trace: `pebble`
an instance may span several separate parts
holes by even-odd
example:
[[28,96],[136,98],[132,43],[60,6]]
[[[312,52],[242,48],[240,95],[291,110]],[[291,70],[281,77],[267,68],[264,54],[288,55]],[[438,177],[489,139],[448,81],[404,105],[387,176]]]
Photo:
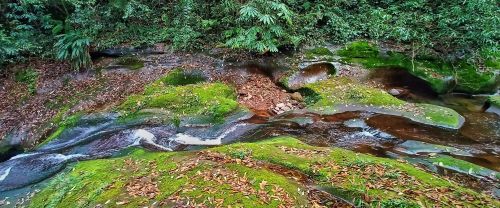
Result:
[[287,102],[286,104],[284,103],[280,103],[276,104],[276,105],[272,110],[273,112],[277,114],[281,114],[287,111],[293,110],[294,109],[294,105],[293,107],[292,103]]
[[389,92],[389,94],[394,95],[392,96],[397,96],[401,94],[399,90],[392,88],[394,89],[390,89]]

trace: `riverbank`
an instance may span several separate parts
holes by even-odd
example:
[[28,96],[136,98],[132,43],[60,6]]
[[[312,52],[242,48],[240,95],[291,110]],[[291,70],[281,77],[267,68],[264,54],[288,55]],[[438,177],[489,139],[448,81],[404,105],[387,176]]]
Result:
[[[7,120],[14,132],[1,141],[9,154],[1,154],[5,162],[0,164],[0,173],[4,174],[0,187],[11,192],[19,188],[41,187],[43,192],[35,195],[33,206],[46,203],[64,205],[85,205],[97,203],[134,206],[144,203],[164,203],[170,205],[191,203],[232,204],[259,203],[263,206],[294,205],[311,206],[315,204],[349,206],[359,203],[371,206],[402,204],[409,206],[464,203],[468,205],[486,206],[497,202],[489,197],[498,180],[498,157],[494,155],[499,148],[491,138],[499,135],[500,118],[483,111],[486,100],[478,100],[471,108],[467,102],[456,99],[445,99],[431,91],[429,100],[410,99],[415,92],[415,88],[406,86],[404,82],[397,85],[373,77],[375,73],[386,73],[361,66],[355,63],[344,62],[327,48],[327,53],[276,54],[271,56],[249,56],[245,54],[231,54],[227,51],[202,54],[191,54],[167,52],[114,58],[102,58],[95,63],[99,70],[82,73],[68,72],[59,78],[46,78],[48,71],[25,72],[8,87],[21,86],[28,94],[20,104],[6,109],[13,112],[4,112],[13,118],[16,110],[32,108],[31,116],[49,116],[44,121],[28,117]],[[225,196],[206,195],[193,190],[195,195],[176,190],[191,190],[182,185],[200,186],[209,189],[214,185],[201,183],[197,177],[214,177],[229,186],[247,172],[245,167],[227,167],[224,161],[209,159],[201,166],[221,170],[200,175],[196,172],[184,172],[194,180],[170,181],[179,185],[171,190],[160,183],[159,177],[175,177],[172,169],[157,165],[149,167],[140,165],[135,173],[148,175],[129,175],[119,172],[110,179],[92,171],[110,172],[111,163],[124,164],[142,157],[180,168],[190,159],[207,160],[201,156],[215,150],[215,157],[230,161],[237,160],[239,156],[233,157],[232,149],[241,147],[246,149],[239,160],[245,160],[248,151],[259,155],[271,154],[263,150],[277,140],[283,147],[282,151],[307,155],[309,150],[314,152],[308,162],[301,161],[292,155],[281,155],[280,163],[268,155],[253,162],[266,164],[253,175],[268,175],[272,180],[265,181],[280,192],[266,190],[267,197],[262,198],[260,184],[247,183],[251,199],[237,197],[236,201]],[[382,198],[379,193],[388,193],[384,186],[362,187],[368,182],[365,175],[356,176],[353,180],[359,180],[359,184],[343,180],[358,173],[379,170],[404,175],[408,180],[400,185],[410,185],[419,193],[401,189]],[[315,170],[316,159],[337,161],[343,177],[334,177],[337,169]],[[307,178],[307,184],[287,179],[288,175],[273,172],[273,167],[286,172],[294,172]],[[448,180],[468,181],[464,184],[443,185],[450,172],[455,175]],[[60,186],[80,188],[84,195],[75,195]],[[444,198],[434,198],[423,193],[432,190],[439,192]],[[51,82],[62,83],[50,91],[42,87]],[[293,135],[302,142],[292,138],[267,139],[277,135]],[[109,180],[127,179],[115,189]],[[200,153],[193,150],[216,145],[223,145]],[[401,166],[403,160],[426,168],[419,170],[411,165]],[[385,159],[343,150],[337,147],[380,156]],[[342,181],[328,185],[323,180],[332,177]],[[371,183],[381,180],[391,184],[401,182],[375,177]],[[221,197],[222,201],[197,201],[197,196],[204,199]],[[221,173],[236,174],[236,178],[219,178]],[[75,179],[80,172],[98,175]],[[427,181],[427,177],[443,180],[443,184]],[[319,146],[336,146],[332,148],[311,147],[301,142]],[[371,165],[357,164],[357,160],[368,160]],[[170,153],[150,153],[149,151],[173,151],[182,152]],[[409,74],[408,83],[420,78]],[[464,196],[468,200],[453,199],[457,194]],[[345,153],[353,161],[343,163]],[[19,98],[12,92],[8,96],[15,100]],[[258,143],[238,144],[242,141]],[[23,149],[32,150],[21,155]],[[294,192],[295,188],[308,191]],[[107,193],[101,197],[97,200],[96,195]],[[29,91],[35,85],[35,94]],[[443,176],[430,176],[438,172]],[[450,101],[459,103],[450,106]],[[462,110],[464,106],[473,110]],[[240,59],[252,61],[233,61]]]

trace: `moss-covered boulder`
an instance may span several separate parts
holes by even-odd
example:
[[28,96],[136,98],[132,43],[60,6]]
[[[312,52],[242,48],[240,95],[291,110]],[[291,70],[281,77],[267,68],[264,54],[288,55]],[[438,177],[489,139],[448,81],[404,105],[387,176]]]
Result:
[[359,41],[348,44],[336,53],[341,56],[343,61],[351,63],[359,63],[369,69],[386,68],[392,68],[402,70],[406,70],[412,74],[428,82],[433,89],[438,93],[445,93],[451,91],[463,92],[473,94],[494,92],[499,87],[498,77],[498,73],[493,72],[498,69],[489,67],[484,71],[480,71],[477,67],[462,61],[463,62],[452,63],[428,56],[418,56],[414,59],[404,53],[389,51],[390,52],[381,53],[379,48],[374,44],[364,41]]
[[378,47],[376,45],[366,41],[356,41],[350,43],[340,50],[338,51],[338,55],[342,56],[343,57],[354,59],[355,58],[374,58],[378,57],[380,52],[379,51]]
[[348,78],[342,77],[329,78],[330,79],[310,84],[299,90],[302,94],[306,96],[305,100],[308,105],[308,109],[315,111],[327,113],[335,113],[342,109],[353,110],[365,110],[402,116],[406,117],[415,121],[427,124],[456,129],[460,128],[463,123],[463,117],[453,110],[448,108],[429,104],[422,104],[408,103],[402,100],[397,99],[386,92],[380,89],[357,83]]
[[435,157],[427,159],[435,164],[434,165],[462,173],[468,174],[477,177],[482,177],[490,179],[500,181],[500,173],[480,166],[466,161],[460,160],[450,156],[443,155],[439,155]]
[[329,49],[325,47],[315,47],[317,48],[313,48],[305,50],[304,55],[305,60],[310,61],[332,61],[333,59],[334,53]]
[[201,82],[202,78],[196,75],[186,75],[179,71],[175,70],[170,74],[145,87],[144,93],[130,96],[116,109],[122,113],[127,116],[133,115],[145,109],[161,109],[171,113],[173,117],[177,118],[186,117],[203,117],[209,122],[222,122],[224,117],[238,108],[235,90],[231,87],[222,83],[211,83]]
[[[115,207],[129,207],[191,205],[203,205],[211,207],[311,207],[320,204],[329,207],[353,204],[370,207],[378,207],[398,204],[407,207],[446,207],[458,205],[468,207],[495,207],[500,205],[498,201],[464,187],[457,183],[433,175],[411,165],[390,159],[380,158],[336,148],[311,147],[291,137],[279,137],[255,143],[239,143],[196,152],[153,153],[138,149],[133,149],[117,158],[79,162],[53,178],[32,200],[30,207],[94,207],[98,206]],[[329,197],[338,201],[316,200]],[[320,186],[322,191],[317,191]]]
[[195,84],[203,82],[207,80],[206,76],[200,71],[188,71],[184,70],[181,68],[177,68],[173,70],[167,75],[160,79],[160,83],[161,82],[166,85],[180,86],[181,85]]
[[60,136],[65,130],[72,127],[76,124],[83,114],[81,113],[77,113],[62,119],[64,118],[57,118],[54,120],[58,120],[56,125],[57,127],[43,142],[37,145],[38,147],[48,143],[49,142]]
[[500,108],[500,95],[491,95],[493,96],[489,96],[488,101],[491,105],[496,107]]
[[488,98],[488,102],[490,105],[490,107],[485,111],[487,112],[494,113],[498,115],[500,115],[500,95],[493,95]]

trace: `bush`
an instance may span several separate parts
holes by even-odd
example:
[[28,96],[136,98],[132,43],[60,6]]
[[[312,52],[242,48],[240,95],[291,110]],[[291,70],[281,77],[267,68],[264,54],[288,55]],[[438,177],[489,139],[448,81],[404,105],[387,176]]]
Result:
[[293,25],[292,19],[295,14],[289,9],[287,5],[278,1],[255,0],[251,0],[241,7],[237,21],[243,25],[242,27],[237,27],[231,30],[226,31],[226,36],[231,37],[225,44],[233,48],[242,48],[260,52],[278,52],[278,47],[288,44],[298,45],[300,42],[300,38],[291,34],[287,28],[291,28]]
[[18,54],[18,50],[14,45],[13,40],[5,34],[3,30],[0,30],[0,75],[3,71],[3,67],[10,59]]
[[67,60],[76,71],[82,68],[89,68],[92,64],[91,58],[89,53],[89,49],[91,41],[90,39],[77,32],[72,32],[56,36],[59,38],[55,46],[57,52],[56,57],[61,60]]
[[371,39],[377,41],[390,41],[409,46],[416,53],[429,49],[439,52],[443,57],[462,58],[480,55],[479,51],[497,51],[500,31],[497,26],[500,21],[500,8],[495,0],[446,0],[442,1],[420,0],[401,1],[395,0],[372,1],[368,0],[346,1],[288,0],[249,0],[245,1],[227,0],[216,1],[196,0],[155,1],[137,0],[81,1],[72,0],[56,1],[31,0],[0,4],[0,23],[3,27],[3,36],[9,38],[19,57],[32,56],[59,56],[59,51],[45,50],[52,47],[56,39],[67,37],[68,41],[76,34],[93,40],[92,48],[101,49],[123,44],[130,46],[150,45],[159,42],[170,42],[177,50],[189,50],[223,44],[230,47],[257,52],[276,52],[284,46],[299,46],[303,44],[316,44],[323,41],[338,43],[350,42],[355,39]]

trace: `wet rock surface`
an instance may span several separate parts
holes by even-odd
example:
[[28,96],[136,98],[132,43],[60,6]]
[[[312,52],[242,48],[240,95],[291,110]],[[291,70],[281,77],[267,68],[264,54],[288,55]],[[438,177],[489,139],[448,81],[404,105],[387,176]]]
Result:
[[[20,140],[22,148],[33,148],[52,129],[56,127],[52,119],[58,116],[66,116],[79,111],[91,111],[105,110],[122,102],[124,98],[131,94],[143,91],[145,85],[159,78],[169,71],[177,67],[182,67],[188,69],[203,69],[207,71],[215,71],[219,64],[219,60],[208,56],[177,53],[167,53],[163,54],[157,54],[141,57],[144,61],[144,67],[140,70],[123,70],[117,69],[105,70],[100,73],[89,71],[81,73],[71,71],[69,66],[61,63],[52,63],[41,61],[35,63],[31,66],[39,73],[37,84],[42,90],[34,95],[28,95],[25,84],[16,82],[15,80],[2,78],[1,82],[0,101],[0,138],[9,137],[13,135]],[[104,58],[101,64],[99,60],[94,64],[96,68],[104,67],[111,63]],[[18,68],[26,68],[29,66],[19,65]],[[12,105],[12,103],[19,103],[19,105]]]
[[327,79],[330,75],[334,75],[336,72],[334,65],[328,62],[317,62],[313,63],[309,63],[301,68],[296,72],[291,75],[291,76],[283,78],[285,80],[281,82],[289,89],[294,90],[299,89],[303,87],[307,84],[316,82],[322,80]]
[[[465,117],[465,124],[458,130],[441,128],[422,124],[382,110],[377,111],[370,107],[355,108],[348,106],[335,113],[318,110],[304,109],[311,96],[300,92],[286,91],[277,83],[285,71],[253,64],[246,64],[229,66],[219,59],[196,54],[175,55],[171,54],[158,54],[142,57],[145,66],[136,72],[117,70],[104,71],[105,76],[145,76],[134,88],[158,78],[160,74],[168,71],[173,72],[173,67],[183,67],[178,77],[202,76],[199,81],[179,84],[179,86],[190,85],[201,82],[223,82],[235,87],[238,102],[252,111],[240,110],[224,116],[222,123],[206,122],[207,115],[185,116],[173,118],[174,114],[165,109],[156,108],[139,110],[139,116],[123,122],[118,114],[92,114],[83,116],[75,125],[67,128],[57,137],[31,152],[14,157],[17,153],[7,156],[0,165],[0,191],[16,189],[36,184],[64,169],[66,165],[76,161],[113,157],[136,147],[154,152],[190,150],[242,141],[251,142],[282,135],[293,135],[304,142],[317,146],[334,146],[383,157],[404,158],[417,164],[424,163],[428,165],[429,169],[440,173],[440,168],[455,170],[461,174],[496,183],[495,174],[500,170],[499,119],[497,115],[490,113],[485,113],[474,105],[468,106],[458,99],[446,99],[411,85],[415,80],[413,76],[408,79],[396,79],[407,75],[387,71],[372,77],[358,77],[362,80],[371,81],[366,86],[405,100],[415,102],[424,100],[429,103],[452,107]],[[299,88],[308,83],[313,83],[330,77],[333,64],[323,65],[313,65],[290,79],[297,81]],[[122,89],[110,89],[108,93],[99,94],[97,99],[75,105],[78,110],[91,109],[109,101],[111,94],[121,92]],[[364,71],[356,67],[338,64],[338,76],[347,77],[366,75]],[[18,144],[28,136],[27,131],[18,132],[7,146]],[[365,99],[359,95],[366,92],[362,90],[357,93],[350,93],[348,99]],[[90,75],[79,75],[82,87],[88,80]],[[467,161],[474,166],[453,166],[460,162]],[[163,84],[175,86],[177,82]],[[350,85],[346,84],[342,88],[349,89]],[[47,87],[42,93],[50,91]],[[282,151],[298,151],[286,149]],[[38,173],[30,173],[34,169]]]

